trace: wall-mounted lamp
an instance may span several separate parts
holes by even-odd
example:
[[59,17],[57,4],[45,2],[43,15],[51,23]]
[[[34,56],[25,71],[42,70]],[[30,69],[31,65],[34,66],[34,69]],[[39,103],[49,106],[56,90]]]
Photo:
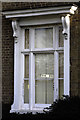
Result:
[[70,10],[70,13],[73,14],[74,14],[78,7],[79,6],[73,5]]

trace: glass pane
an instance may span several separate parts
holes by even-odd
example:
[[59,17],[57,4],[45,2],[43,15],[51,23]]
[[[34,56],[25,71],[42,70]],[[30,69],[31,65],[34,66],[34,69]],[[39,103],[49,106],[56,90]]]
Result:
[[29,103],[29,80],[24,80],[24,103]]
[[25,57],[25,76],[23,77],[28,78],[29,78],[29,56],[27,54]]
[[53,46],[53,28],[38,28],[40,29],[35,29],[35,48],[52,48]]
[[59,80],[59,98],[62,98],[64,93],[64,85],[62,84],[64,84],[63,81],[64,80]]
[[29,49],[29,29],[26,29],[25,32],[25,49]]
[[65,54],[61,53],[59,55],[59,78],[64,78],[64,55]]
[[64,46],[64,42],[62,32],[63,28],[62,30],[62,26],[59,26],[59,47],[63,47]]
[[52,54],[38,54],[36,55],[35,56],[35,69],[36,73],[35,71],[36,80],[38,77],[38,79],[49,78],[54,78],[54,73],[53,75],[54,71],[54,55]]
[[38,54],[40,55],[36,55],[35,58],[35,79],[36,77],[35,86],[35,102],[39,104],[49,104],[53,103],[53,97],[54,91],[53,86],[54,82],[53,78],[54,80],[54,63],[53,65],[54,61],[54,55],[52,54]]
[[35,85],[35,95],[36,93],[35,99],[35,103],[42,104],[52,104],[53,102],[53,95],[54,97],[53,88],[53,80],[36,80]]

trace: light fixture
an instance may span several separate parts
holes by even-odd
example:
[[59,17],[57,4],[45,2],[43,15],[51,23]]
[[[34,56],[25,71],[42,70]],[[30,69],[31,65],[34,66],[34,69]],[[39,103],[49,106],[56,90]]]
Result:
[[78,7],[79,6],[73,5],[70,10],[70,13],[73,14],[74,14]]

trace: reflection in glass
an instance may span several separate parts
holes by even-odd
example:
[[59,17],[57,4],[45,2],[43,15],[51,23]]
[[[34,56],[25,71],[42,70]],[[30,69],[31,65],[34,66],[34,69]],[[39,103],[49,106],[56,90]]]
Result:
[[53,80],[36,80],[35,85],[35,90],[36,88],[35,95],[36,93],[35,98],[35,103],[44,104],[52,104],[53,102],[53,94],[54,96],[53,89]]
[[59,55],[59,78],[64,78],[64,55],[65,54],[61,53]]
[[64,88],[63,85],[64,87],[63,83],[64,84],[62,79],[60,79],[59,82],[59,98],[62,98],[64,94]]
[[29,29],[26,29],[25,32],[25,49],[29,49]]
[[54,71],[54,67],[53,62],[54,64],[54,58],[53,54],[38,54],[36,55],[35,56],[35,80],[36,78],[35,83],[35,103],[44,104],[49,104],[53,103],[53,95],[54,93],[53,86],[54,82],[53,84],[54,80],[53,81],[54,77],[54,73],[53,75]]
[[53,28],[37,28],[39,29],[35,29],[35,48],[52,48],[53,46]]
[[36,74],[36,80],[37,78],[40,79],[44,77],[44,78],[49,77],[49,78],[52,77],[53,79],[54,67],[54,55],[52,54],[38,54],[36,55],[35,56],[35,63],[36,61],[35,67],[36,71],[35,76]]
[[29,103],[29,80],[24,80],[24,103]]
[[62,26],[59,26],[59,47],[64,47],[64,42],[62,32],[63,28],[62,30]]
[[25,58],[25,76],[23,77],[28,78],[29,78],[29,55],[26,55]]

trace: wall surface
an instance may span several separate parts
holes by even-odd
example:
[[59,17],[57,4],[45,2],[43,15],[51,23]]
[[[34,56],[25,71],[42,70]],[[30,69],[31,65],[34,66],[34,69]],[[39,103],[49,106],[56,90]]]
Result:
[[71,95],[79,95],[80,97],[80,8],[78,8],[78,10],[75,15],[71,16],[71,37],[70,48],[71,46],[70,51],[70,56],[71,62],[70,60],[71,64],[70,68],[71,72],[71,76],[70,74],[71,78],[70,76],[71,79],[70,80],[71,92],[70,90]]
[[[8,103],[12,104],[13,100],[14,92],[14,73],[14,46],[13,44],[14,42],[12,34],[13,34],[11,23],[11,20],[5,18],[5,16],[3,16],[2,19],[2,93],[3,103]],[[71,62],[70,69],[70,87],[71,85],[70,94],[73,95],[80,95],[80,64],[80,54],[79,56],[80,50],[80,19],[80,7],[78,11],[75,15],[71,16],[71,31],[70,52],[70,64]],[[70,3],[53,3],[47,2],[48,3],[42,2],[44,3],[40,2],[30,3],[29,2],[27,3],[15,2],[17,3],[11,2],[13,3],[4,3],[3,1],[2,6],[2,10],[5,11],[15,10],[26,9],[39,8],[55,6],[66,5]]]
[[[0,104],[2,101],[2,17],[1,13],[2,9],[2,5],[0,1]],[[1,108],[1,107],[0,106],[0,108]]]
[[14,42],[13,39],[12,34],[12,30],[11,21],[7,19],[6,20],[4,16],[3,15],[2,22],[2,98],[4,103],[9,102],[11,102],[13,98],[13,83],[14,85],[13,81],[14,83],[13,78],[14,78],[13,75],[13,57],[14,59],[13,55],[13,51],[14,49],[13,42]]
[[65,2],[57,2],[59,3],[55,2],[4,2],[3,1],[2,6],[3,11],[17,10],[25,9],[23,10],[28,9],[41,8],[54,7],[59,6],[63,5],[61,6],[68,5],[72,4],[73,3]]

